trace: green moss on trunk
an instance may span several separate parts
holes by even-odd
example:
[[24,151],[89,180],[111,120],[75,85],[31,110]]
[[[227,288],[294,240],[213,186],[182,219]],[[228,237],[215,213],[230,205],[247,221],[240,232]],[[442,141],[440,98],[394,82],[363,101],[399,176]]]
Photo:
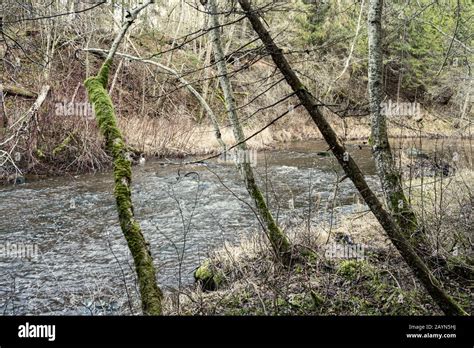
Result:
[[160,315],[162,311],[161,303],[162,293],[156,282],[156,272],[148,245],[143,235],[140,227],[134,216],[133,206],[131,198],[131,164],[126,146],[117,124],[112,101],[106,90],[111,60],[106,60],[101,68],[99,74],[86,80],[85,85],[90,101],[94,107],[97,123],[106,140],[106,148],[113,158],[114,177],[115,187],[114,191],[121,228],[133,258],[137,275],[141,297],[143,313],[147,315]]
[[[247,151],[244,132],[238,117],[236,104],[232,86],[227,69],[225,56],[223,49],[220,30],[219,11],[216,0],[208,0],[208,7],[211,25],[214,29],[210,31],[213,46],[214,56],[219,74],[219,80],[223,94],[223,99],[232,128],[236,142],[240,144],[236,147],[240,151]],[[277,225],[257,185],[251,165],[244,160],[243,163],[239,163],[238,167],[245,181],[246,188],[250,195],[256,203],[257,211],[262,220],[262,226],[268,236],[276,256],[285,264],[289,264],[291,260],[290,245],[289,241],[284,233]]]
[[216,290],[222,285],[224,278],[223,272],[214,268],[209,260],[207,260],[195,271],[194,275],[195,281],[201,284],[203,290],[212,291]]
[[[290,243],[288,239],[281,229],[279,228],[270,212],[262,194],[255,182],[247,184],[249,190],[252,197],[255,201],[258,212],[266,223],[266,225],[268,232],[268,237],[273,249],[276,253],[277,257],[279,257],[284,264],[288,265],[291,261],[291,247]],[[253,181],[253,175],[252,178]]]

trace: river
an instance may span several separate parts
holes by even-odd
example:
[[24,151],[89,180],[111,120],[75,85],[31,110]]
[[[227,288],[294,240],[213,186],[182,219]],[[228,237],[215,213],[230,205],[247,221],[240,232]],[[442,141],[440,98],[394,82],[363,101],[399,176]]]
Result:
[[[115,207],[111,172],[75,176],[50,178],[0,189],[0,244],[35,245],[39,253],[31,258],[0,256],[0,314],[13,315],[32,314],[67,315],[128,313],[127,293],[136,300],[137,294],[131,257],[119,226]],[[158,271],[158,283],[167,292],[193,283],[193,271],[209,252],[226,242],[235,243],[240,239],[254,233],[261,233],[255,215],[248,205],[250,201],[233,163],[213,160],[206,165],[191,165],[187,166],[165,165],[151,159],[143,166],[133,168],[133,198],[136,216],[151,247]],[[334,158],[320,153],[327,150],[327,145],[321,140],[283,144],[278,150],[258,151],[256,170],[259,182],[270,202],[270,207],[284,229],[306,220],[310,202],[320,201],[319,208],[331,201],[337,178],[343,175]],[[369,146],[353,143],[348,145],[348,149],[366,175],[371,187],[377,189],[378,185]],[[345,180],[339,185],[335,211],[338,215],[360,208],[358,195],[350,180]],[[330,212],[322,208],[310,217],[313,225],[329,220]],[[433,149],[434,140],[423,145]]]

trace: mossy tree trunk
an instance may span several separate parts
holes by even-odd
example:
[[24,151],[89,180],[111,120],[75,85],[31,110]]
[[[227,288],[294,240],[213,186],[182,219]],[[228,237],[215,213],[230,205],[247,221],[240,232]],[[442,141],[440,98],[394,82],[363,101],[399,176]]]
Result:
[[422,241],[422,237],[418,232],[418,226],[416,217],[408,202],[403,190],[401,179],[401,175],[395,166],[388,138],[386,116],[381,112],[382,94],[382,75],[383,71],[382,40],[382,18],[383,0],[370,0],[368,14],[368,46],[369,50],[368,71],[368,85],[371,116],[371,140],[372,150],[376,165],[377,171],[385,197],[387,205],[395,219],[399,225],[405,237],[409,239],[417,249],[422,249],[426,245]]
[[[236,109],[236,105],[231,82],[229,78],[222,43],[220,31],[221,30],[216,2],[216,0],[208,0],[207,8],[210,14],[211,29],[210,32],[215,60],[219,76],[219,80],[224,96],[228,117],[232,126],[234,137],[237,143],[241,143],[236,147],[238,151],[244,153],[248,150],[243,129],[239,121]],[[290,244],[286,236],[276,223],[256,182],[251,163],[244,159],[251,156],[237,156],[237,158],[245,158],[237,163],[239,169],[244,179],[247,190],[252,198],[255,202],[258,214],[263,221],[263,225],[275,253],[279,257],[282,262],[287,263],[290,261]]]
[[414,273],[440,308],[448,315],[468,315],[446,292],[439,281],[430,271],[424,262],[417,254],[412,246],[390,214],[383,208],[382,204],[368,185],[359,167],[347,151],[336,134],[319,109],[318,103],[300,80],[291,67],[282,51],[275,43],[273,39],[258,17],[258,13],[252,10],[249,0],[238,0],[253,28],[265,46],[267,51],[271,56],[275,64],[310,115],[312,119],[328,144],[339,163],[353,183],[383,228],[390,239]]
[[111,49],[97,76],[92,76],[85,81],[85,85],[89,99],[94,108],[97,122],[106,142],[106,148],[113,158],[114,181],[115,185],[114,192],[121,228],[134,261],[141,297],[143,313],[147,315],[160,315],[162,311],[161,301],[163,296],[156,280],[156,273],[149,246],[134,215],[134,210],[131,197],[131,157],[118,126],[111,98],[107,91],[108,78],[114,55],[126,31],[135,19],[139,11],[153,1],[148,1],[141,5],[133,11],[113,42]]

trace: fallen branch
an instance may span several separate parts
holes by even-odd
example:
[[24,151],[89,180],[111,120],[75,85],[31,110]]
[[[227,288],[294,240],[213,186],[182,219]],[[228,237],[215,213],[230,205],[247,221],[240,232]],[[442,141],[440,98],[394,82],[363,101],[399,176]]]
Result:
[[41,90],[35,101],[28,111],[27,110],[26,114],[21,117],[9,127],[9,129],[13,129],[16,125],[21,124],[20,128],[23,128],[29,121],[37,112],[40,108],[44,102],[50,90],[50,86],[48,85],[44,85],[41,89]]
[[35,92],[30,91],[24,88],[19,86],[7,85],[3,85],[3,92],[5,96],[9,95],[13,95],[22,97],[27,98],[35,98],[39,95]]

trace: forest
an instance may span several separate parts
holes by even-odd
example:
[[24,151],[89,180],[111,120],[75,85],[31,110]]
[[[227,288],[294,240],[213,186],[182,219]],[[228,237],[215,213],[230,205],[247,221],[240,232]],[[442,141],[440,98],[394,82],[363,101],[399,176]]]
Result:
[[474,314],[474,161],[473,126],[474,2],[466,0],[0,0],[0,313],[4,316],[36,315],[133,316],[243,316],[468,316]]

